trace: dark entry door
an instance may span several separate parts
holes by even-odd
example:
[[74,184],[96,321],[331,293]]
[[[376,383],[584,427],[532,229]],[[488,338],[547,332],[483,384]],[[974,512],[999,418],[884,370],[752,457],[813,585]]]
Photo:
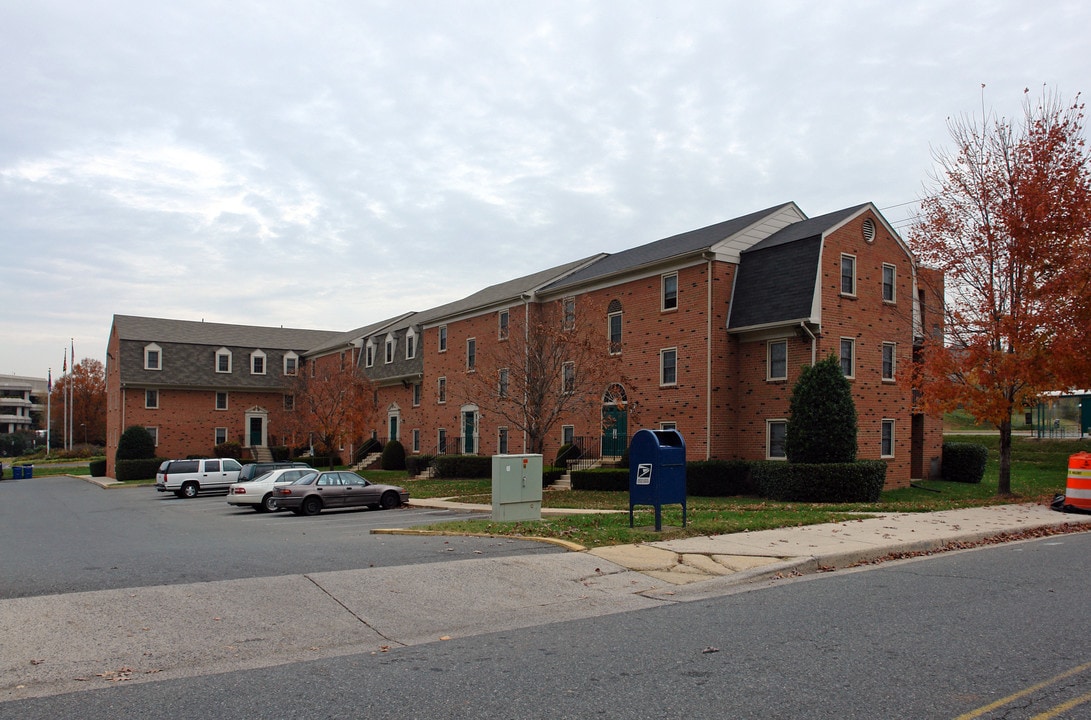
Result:
[[627,441],[627,411],[612,408],[603,408],[603,431],[601,447],[601,457],[618,457],[622,455],[626,447]]
[[261,446],[262,442],[262,419],[259,417],[252,417],[250,420],[250,430],[249,428],[250,442],[250,446]]

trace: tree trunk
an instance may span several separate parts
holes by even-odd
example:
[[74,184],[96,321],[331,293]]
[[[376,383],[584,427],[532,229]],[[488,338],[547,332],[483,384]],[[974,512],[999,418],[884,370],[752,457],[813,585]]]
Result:
[[1011,480],[1010,476],[1011,464],[1012,436],[1012,427],[1010,419],[999,425],[1000,436],[999,445],[999,463],[998,496],[1011,496]]

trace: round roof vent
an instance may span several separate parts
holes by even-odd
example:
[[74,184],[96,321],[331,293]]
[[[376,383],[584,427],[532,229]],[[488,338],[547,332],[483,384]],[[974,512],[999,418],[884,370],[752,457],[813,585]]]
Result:
[[875,236],[875,222],[870,218],[866,218],[863,223],[862,230],[863,239],[868,243],[873,243]]

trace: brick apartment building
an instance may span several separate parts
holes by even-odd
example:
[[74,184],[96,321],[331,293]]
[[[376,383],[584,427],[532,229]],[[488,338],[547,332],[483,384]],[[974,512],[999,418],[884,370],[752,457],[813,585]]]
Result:
[[163,457],[206,452],[223,436],[257,448],[278,437],[289,377],[308,363],[337,363],[357,368],[372,382],[373,437],[400,440],[411,454],[528,452],[526,436],[489,408],[472,378],[477,362],[562,307],[563,322],[589,323],[601,348],[606,377],[588,400],[558,419],[543,443],[548,459],[566,442],[577,442],[594,455],[620,455],[634,431],[643,427],[677,429],[686,441],[688,459],[781,459],[789,396],[802,367],[834,353],[851,383],[858,414],[858,458],[888,461],[888,487],[937,473],[942,439],[940,420],[914,413],[909,371],[914,351],[926,333],[942,332],[941,284],[925,283],[909,249],[871,203],[808,219],[793,202],[612,254],[598,254],[489,287],[453,303],[389,319],[346,333],[260,328],[115,316],[107,362],[110,456],[122,429],[135,422],[155,429]]

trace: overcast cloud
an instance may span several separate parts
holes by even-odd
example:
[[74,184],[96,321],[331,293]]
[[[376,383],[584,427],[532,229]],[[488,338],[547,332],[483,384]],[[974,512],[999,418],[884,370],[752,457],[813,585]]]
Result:
[[0,373],[58,376],[64,352],[73,337],[77,356],[102,359],[114,313],[246,324],[342,330],[456,299],[485,286],[602,251],[616,251],[790,200],[813,216],[872,200],[897,227],[906,224],[931,167],[930,149],[948,144],[946,117],[981,111],[982,102],[1004,115],[1017,116],[1024,87],[1039,95],[1044,83],[1071,99],[1091,77],[1091,7],[1083,2],[641,2],[432,2],[294,1],[0,0],[0,241],[3,255]]

